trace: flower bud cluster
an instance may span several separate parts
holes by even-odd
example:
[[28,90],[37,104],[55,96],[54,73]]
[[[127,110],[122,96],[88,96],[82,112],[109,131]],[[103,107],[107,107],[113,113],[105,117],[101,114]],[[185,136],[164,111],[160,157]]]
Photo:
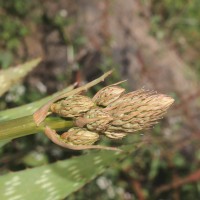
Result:
[[60,137],[64,138],[69,143],[78,145],[81,144],[93,144],[99,138],[99,134],[104,134],[108,137],[114,139],[120,139],[129,134],[139,130],[146,129],[157,123],[163,116],[174,101],[171,97],[162,94],[158,94],[155,92],[142,89],[132,92],[124,94],[124,89],[116,85],[112,85],[103,88],[91,99],[85,96],[79,95],[75,95],[55,103],[51,107],[51,111],[58,114],[63,117],[70,117],[74,118],[75,124],[80,128],[74,128],[65,133]]

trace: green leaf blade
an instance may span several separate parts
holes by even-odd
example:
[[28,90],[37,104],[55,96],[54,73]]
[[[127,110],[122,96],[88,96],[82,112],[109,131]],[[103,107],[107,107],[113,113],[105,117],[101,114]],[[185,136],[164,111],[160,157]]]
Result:
[[15,68],[11,68],[3,70],[0,71],[0,88],[1,88],[0,92],[0,96],[1,96],[7,91],[14,85],[19,82],[22,78],[26,76],[28,73],[29,72],[37,66],[41,60],[42,59],[39,58],[32,60],[16,67]]
[[[110,166],[114,164],[118,164],[120,160],[125,158],[127,154],[111,151],[101,150],[103,151],[93,151],[88,154],[77,157],[67,160],[61,161],[51,164],[40,167],[29,169],[19,172],[11,173],[0,177],[0,199],[9,200],[12,198],[16,200],[20,200],[27,199],[32,200],[39,199],[44,200],[42,199],[57,200],[62,199],[68,196],[79,189],[102,173]],[[131,153],[135,148],[131,145],[125,148],[132,149]]]

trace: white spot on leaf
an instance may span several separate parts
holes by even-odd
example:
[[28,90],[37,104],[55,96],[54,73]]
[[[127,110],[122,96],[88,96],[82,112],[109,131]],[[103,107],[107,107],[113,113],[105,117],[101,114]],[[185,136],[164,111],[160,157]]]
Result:
[[46,188],[47,188],[53,184],[50,182],[47,183],[44,183],[41,187],[45,189]]
[[8,199],[9,200],[22,200],[23,199],[21,195],[15,195],[17,196],[13,196]]
[[51,172],[51,170],[49,169],[47,169],[43,172],[46,174]]
[[73,187],[75,187],[79,186],[80,183],[79,182],[75,182],[73,185]]

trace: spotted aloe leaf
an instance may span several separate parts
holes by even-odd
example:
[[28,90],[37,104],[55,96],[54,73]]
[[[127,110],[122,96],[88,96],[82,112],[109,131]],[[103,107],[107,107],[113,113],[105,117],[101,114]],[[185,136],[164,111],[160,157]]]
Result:
[[29,72],[38,65],[41,60],[40,58],[30,61],[25,63],[21,65],[17,66],[16,67],[3,70],[0,71],[0,88],[1,88],[0,92],[0,96],[4,94],[7,91],[14,85],[20,81],[23,77],[27,75],[28,71]]
[[[20,81],[32,70],[38,65],[41,60],[42,59],[38,58],[17,66],[13,68],[11,68],[4,70],[0,70],[0,96],[4,94],[7,91],[14,85]],[[22,117],[33,114],[34,111],[54,97],[60,95],[69,91],[73,89],[73,86],[71,86],[67,88],[54,94],[35,102],[14,108],[5,110],[4,111],[0,111],[0,122],[17,118]]]
[[22,117],[33,114],[38,108],[47,102],[54,97],[69,91],[73,89],[74,88],[73,86],[69,86],[63,90],[55,93],[49,96],[37,101],[21,106],[14,108],[9,109],[1,111],[0,112],[0,122],[3,121],[14,119],[21,117]]
[[72,158],[68,160],[60,161],[56,162],[56,163],[30,169],[25,170],[20,172],[16,172],[7,174],[0,177],[0,199],[9,200],[11,199],[16,200],[25,200],[27,199],[32,200],[39,199],[54,200],[58,200],[63,199],[79,189],[105,171],[109,167],[120,164],[119,160],[126,159],[128,151],[130,153],[134,151],[138,146],[128,145],[124,147],[124,152],[122,153],[110,151],[104,151],[106,150],[91,152],[88,154],[77,157]]

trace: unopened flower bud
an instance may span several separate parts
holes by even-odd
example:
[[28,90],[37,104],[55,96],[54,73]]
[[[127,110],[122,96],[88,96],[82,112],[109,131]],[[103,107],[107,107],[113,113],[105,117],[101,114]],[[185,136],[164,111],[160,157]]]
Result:
[[72,128],[68,130],[68,132],[63,133],[61,136],[61,137],[67,144],[76,145],[89,145],[93,144],[99,139],[99,135],[98,134],[87,130],[82,128]]
[[113,102],[117,99],[124,93],[125,89],[115,85],[110,85],[112,86],[108,86],[103,88],[95,94],[95,95],[92,100],[98,105],[102,106],[106,106],[105,107],[109,105],[109,104]]
[[52,104],[50,109],[51,109],[52,112],[56,113],[61,116],[64,117],[75,117],[80,116],[84,113],[91,109],[94,105],[94,104],[90,98],[85,96],[79,95],[76,95],[68,97],[65,99]]
[[121,132],[130,133],[147,128],[148,128],[157,123],[157,119],[158,120],[163,117],[167,110],[174,101],[171,97],[153,92],[149,91],[141,90],[137,90],[139,91],[132,92],[124,95],[110,105],[106,109],[110,113],[113,118],[113,120],[109,125],[108,129],[105,131],[112,132]]
[[87,112],[84,116],[76,119],[76,125],[80,127],[86,126],[89,130],[98,132],[102,132],[106,130],[110,121],[114,120],[113,119],[109,114],[102,109],[100,108],[92,108],[91,110]]

